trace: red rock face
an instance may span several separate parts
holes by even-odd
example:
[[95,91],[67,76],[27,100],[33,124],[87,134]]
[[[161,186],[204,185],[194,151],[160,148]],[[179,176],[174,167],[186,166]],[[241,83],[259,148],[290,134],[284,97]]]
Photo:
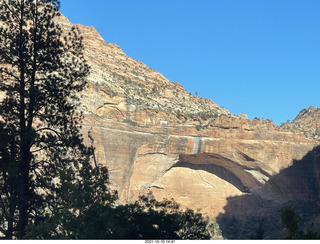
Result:
[[[105,42],[93,27],[77,26],[83,33],[85,48],[85,55],[91,67],[91,71],[86,89],[81,94],[82,106],[78,109],[84,112],[83,133],[87,142],[91,143],[87,136],[89,130],[92,138],[97,161],[109,168],[112,186],[119,191],[121,202],[134,201],[139,195],[151,190],[159,200],[163,198],[173,198],[184,207],[198,209],[214,217],[225,212],[231,198],[257,196],[252,201],[258,204],[258,198],[281,203],[291,200],[304,198],[315,199],[319,198],[319,193],[304,183],[307,177],[316,174],[311,170],[307,170],[303,177],[298,176],[302,169],[288,172],[285,179],[275,177],[292,165],[295,160],[300,160],[319,143],[314,140],[308,139],[301,133],[295,133],[281,129],[268,120],[256,119],[250,120],[233,115],[210,100],[204,99],[191,95],[178,83],[172,83],[159,73],[143,64],[125,55],[117,45]],[[72,26],[66,19],[62,16],[58,21],[67,29]],[[296,177],[300,179],[301,184],[288,185]],[[238,208],[243,209],[245,205]]]

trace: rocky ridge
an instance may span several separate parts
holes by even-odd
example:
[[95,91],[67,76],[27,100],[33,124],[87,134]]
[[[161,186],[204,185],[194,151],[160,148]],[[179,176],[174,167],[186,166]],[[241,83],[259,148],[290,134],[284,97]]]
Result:
[[[93,113],[106,117],[116,117],[120,120],[129,120],[146,125],[153,125],[161,123],[158,118],[144,119],[135,116],[137,111],[145,111],[146,114],[153,113],[149,111],[161,111],[167,115],[162,120],[175,123],[179,122],[183,123],[187,120],[196,120],[200,121],[204,119],[213,118],[222,115],[234,116],[227,110],[220,107],[212,101],[195,96],[186,91],[179,83],[173,83],[166,79],[163,75],[140,62],[129,57],[115,44],[105,42],[95,29],[94,27],[85,27],[81,25],[77,25],[84,37],[85,51],[85,55],[88,62],[93,68],[88,79],[89,83],[87,89],[96,91],[88,96],[87,92],[83,94],[91,104],[82,108],[84,111]],[[71,28],[72,24],[62,15],[58,22],[67,30]],[[94,97],[97,93],[104,95]],[[127,112],[123,113],[119,112],[120,110]]]
[[301,110],[294,120],[290,123],[291,122],[284,123],[280,126],[285,130],[286,130],[294,132],[301,132],[305,134],[305,136],[311,139],[320,140],[320,108],[316,108],[312,105],[311,107]]

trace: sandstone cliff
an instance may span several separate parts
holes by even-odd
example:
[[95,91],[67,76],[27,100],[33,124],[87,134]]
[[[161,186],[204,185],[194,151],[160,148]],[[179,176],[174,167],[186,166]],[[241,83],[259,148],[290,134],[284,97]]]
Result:
[[304,133],[306,137],[313,139],[320,140],[320,108],[316,108],[312,106],[308,108],[300,111],[300,112],[295,119],[291,122],[283,123],[281,127],[285,130],[291,131],[294,132],[300,132]]
[[[123,53],[117,45],[105,42],[93,27],[78,26],[83,33],[85,48],[85,56],[91,67],[91,72],[86,89],[81,94],[82,106],[78,109],[84,112],[83,132],[87,142],[95,147],[95,155],[98,162],[108,167],[113,188],[118,189],[121,202],[133,201],[139,195],[151,190],[157,198],[173,198],[184,207],[198,209],[212,216],[228,216],[239,210],[248,215],[255,213],[259,208],[263,212],[269,211],[267,207],[299,199],[307,199],[311,201],[319,199],[319,171],[312,171],[307,163],[298,170],[289,171],[285,174],[281,173],[286,169],[292,167],[296,161],[302,160],[320,142],[306,137],[301,131],[277,127],[269,120],[258,119],[250,120],[242,116],[235,116],[212,101],[191,95],[178,83],[172,83],[159,73],[140,62],[132,59]],[[73,25],[63,16],[58,21],[66,30]],[[306,183],[308,178],[316,179],[310,184]],[[317,165],[318,156],[313,165]],[[267,205],[262,209],[260,205]]]

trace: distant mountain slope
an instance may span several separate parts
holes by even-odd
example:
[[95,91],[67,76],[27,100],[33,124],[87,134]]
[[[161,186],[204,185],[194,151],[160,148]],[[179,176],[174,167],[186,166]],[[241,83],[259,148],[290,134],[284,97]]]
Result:
[[282,129],[291,131],[292,132],[301,132],[305,134],[305,136],[311,139],[320,140],[320,108],[316,108],[312,106],[311,107],[301,110],[294,120],[290,123],[283,123],[281,126]]
[[[105,93],[105,100],[96,101],[94,107],[99,107],[103,108],[104,104],[117,103],[121,103],[126,106],[128,111],[148,109],[155,110],[159,110],[171,113],[177,116],[178,120],[184,121],[198,117],[201,119],[215,118],[221,115],[232,115],[229,111],[220,107],[214,102],[208,99],[204,99],[189,93],[178,83],[174,83],[166,79],[163,75],[140,62],[129,57],[115,44],[108,43],[103,40],[94,27],[85,27],[81,25],[77,25],[83,34],[85,47],[85,56],[91,67],[91,73],[88,78],[91,88],[99,91]],[[72,24],[62,15],[58,21],[66,29],[70,28]],[[137,120],[136,118],[123,116],[123,119]],[[94,104],[86,104],[90,107]],[[135,121],[140,123],[143,121]],[[88,111],[88,108],[83,110]]]

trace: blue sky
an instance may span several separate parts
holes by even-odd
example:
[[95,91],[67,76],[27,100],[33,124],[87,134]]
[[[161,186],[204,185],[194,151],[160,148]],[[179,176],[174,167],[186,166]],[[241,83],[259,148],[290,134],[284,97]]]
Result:
[[181,83],[187,91],[205,98],[211,99],[234,114],[245,113],[251,118],[258,117],[272,120],[278,125],[288,120],[293,120],[299,111],[310,106],[320,107],[320,0],[314,0],[90,0],[61,0],[61,12],[73,22],[95,27],[107,42],[116,43],[129,56],[142,62],[161,73],[171,81]]

